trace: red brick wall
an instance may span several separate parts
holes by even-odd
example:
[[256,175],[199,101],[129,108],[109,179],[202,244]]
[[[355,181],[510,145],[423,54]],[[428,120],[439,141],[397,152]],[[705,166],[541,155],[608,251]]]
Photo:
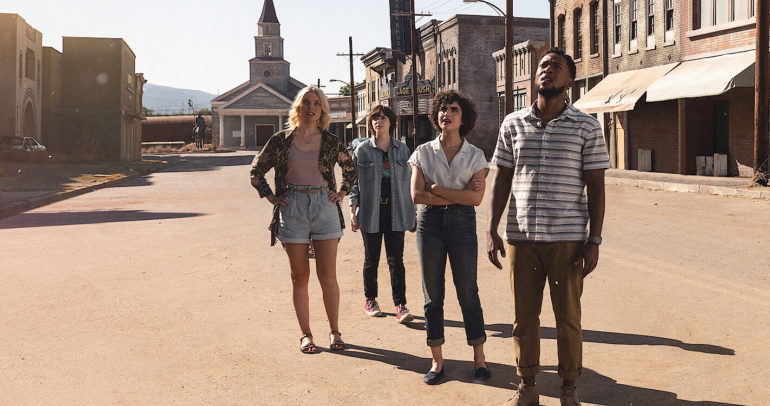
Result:
[[[753,48],[755,41],[755,30],[754,17],[747,21],[748,25],[744,24],[739,27],[717,30],[712,27],[705,29],[697,30],[693,30],[693,0],[679,0],[677,7],[681,10],[678,40],[681,44],[683,59],[685,59],[689,56],[713,52],[725,53],[723,51],[736,48]],[[699,31],[704,34],[696,35]],[[729,26],[732,24],[726,24],[722,26]]]
[[640,100],[633,111],[628,112],[628,126],[629,144],[628,148],[630,169],[638,169],[638,149],[652,150],[652,170],[656,172],[676,173],[678,169],[677,101],[677,100],[651,103]]

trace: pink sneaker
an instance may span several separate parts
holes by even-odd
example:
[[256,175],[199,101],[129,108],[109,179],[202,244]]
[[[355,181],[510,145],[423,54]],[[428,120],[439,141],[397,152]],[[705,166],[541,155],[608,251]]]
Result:
[[367,298],[364,308],[365,313],[370,316],[375,317],[382,317],[383,315],[377,302],[375,298]]
[[407,323],[413,320],[414,318],[410,313],[408,309],[404,304],[399,304],[401,305],[396,306],[396,321],[401,324]]

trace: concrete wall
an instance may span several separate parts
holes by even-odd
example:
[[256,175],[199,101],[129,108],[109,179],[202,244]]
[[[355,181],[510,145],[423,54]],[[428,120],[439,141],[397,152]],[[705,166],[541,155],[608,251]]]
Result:
[[41,138],[42,116],[42,61],[43,57],[42,34],[31,26],[19,15],[1,13],[0,18],[0,136],[32,136],[45,144],[45,139]]
[[70,150],[89,151],[95,159],[101,158],[109,160],[134,160],[141,159],[141,151],[140,112],[136,111],[137,105],[137,77],[134,70],[135,56],[123,39],[113,38],[97,38],[63,37],[62,65],[63,89],[64,96],[63,105],[70,119],[68,139],[75,140]]

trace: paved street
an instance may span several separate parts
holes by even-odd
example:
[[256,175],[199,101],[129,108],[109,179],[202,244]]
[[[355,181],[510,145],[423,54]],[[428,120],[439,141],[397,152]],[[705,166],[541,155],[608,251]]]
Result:
[[[333,405],[498,404],[508,399],[515,379],[511,333],[512,313],[507,273],[489,265],[483,252],[488,196],[478,211],[479,253],[479,285],[488,338],[485,348],[493,379],[484,384],[472,384],[472,351],[465,343],[459,308],[448,277],[447,311],[446,382],[433,388],[421,383],[431,362],[420,317],[408,327],[395,324],[384,255],[380,273],[380,303],[389,317],[378,319],[364,317],[361,268],[363,257],[360,235],[346,230],[339,249],[338,278],[341,289],[341,331],[350,349],[337,353],[328,352],[327,327],[317,278],[311,277],[311,322],[322,353],[310,356],[298,352],[300,334],[291,304],[288,262],[280,246],[269,247],[269,202],[259,198],[247,180],[253,151],[232,154],[190,155],[169,169],[1,220],[0,305],[0,404],[132,404]],[[770,201],[608,186],[604,240],[598,269],[587,279],[583,298],[584,374],[579,383],[583,405],[764,405],[769,398],[770,268]],[[543,406],[559,405],[554,319],[546,298],[542,321],[542,372],[538,382]],[[406,235],[407,303],[416,315],[422,315],[422,296],[414,234]]]

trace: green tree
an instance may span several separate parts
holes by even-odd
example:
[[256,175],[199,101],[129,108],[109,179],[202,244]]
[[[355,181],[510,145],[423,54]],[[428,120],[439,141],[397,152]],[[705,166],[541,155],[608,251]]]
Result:
[[210,109],[208,108],[203,108],[199,110],[199,114],[204,115],[211,115],[212,113]]
[[155,115],[154,114],[154,110],[143,106],[142,109],[142,115],[146,117]]
[[[350,96],[350,88],[348,84],[345,84],[341,86],[338,92],[340,96]],[[357,92],[353,93],[356,94],[357,94]]]

